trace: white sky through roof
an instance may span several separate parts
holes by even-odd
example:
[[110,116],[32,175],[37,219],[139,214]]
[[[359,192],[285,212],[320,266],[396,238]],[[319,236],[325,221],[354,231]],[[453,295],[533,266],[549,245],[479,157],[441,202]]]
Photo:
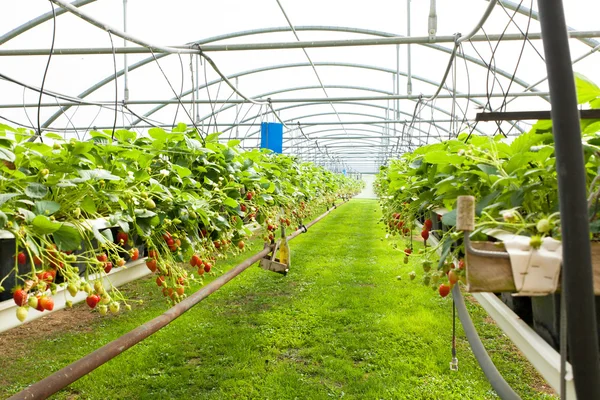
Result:
[[[434,122],[415,122],[408,131],[416,103],[412,100],[399,100],[399,119],[405,123],[391,124],[349,124],[356,122],[393,120],[394,100],[368,100],[349,103],[274,103],[275,109],[285,108],[278,114],[294,128],[297,122],[325,124],[303,126],[303,132],[353,170],[372,172],[388,157],[455,134],[459,128],[469,129],[462,123],[465,115],[471,121],[479,110],[474,100],[486,105],[488,98],[458,99],[454,110],[458,122],[450,123],[453,99],[439,98],[434,104],[438,111],[425,106],[418,116],[421,120]],[[128,0],[128,32],[151,43],[162,45],[177,45],[235,32],[288,26],[276,0],[203,2],[184,0]],[[324,98],[325,94],[301,49],[220,52],[208,53],[226,76],[265,67],[304,64],[240,76],[238,87],[245,95],[253,97],[272,92],[271,99]],[[330,97],[383,96],[394,92],[393,77],[396,67],[396,45],[364,47],[316,48],[307,50]],[[508,87],[523,48],[516,77],[529,85],[546,76],[541,40],[532,40],[533,44],[516,41],[464,43],[464,53],[487,65],[492,58],[492,50],[496,48],[493,65],[509,77],[494,74],[479,65],[456,58],[456,91],[465,94],[503,93]],[[294,26],[346,27],[402,35],[407,35],[407,1],[301,1],[281,0],[282,4]],[[98,55],[53,55],[44,89],[75,97],[102,79],[114,74],[112,54]],[[244,146],[256,147],[260,121],[275,121],[265,108],[248,104],[232,107],[214,104],[215,110],[230,107],[216,115],[217,124],[231,124],[247,118],[242,126],[214,125],[215,118],[206,119],[202,124],[205,130],[224,131],[223,137],[245,137]],[[437,1],[438,35],[466,34],[476,25],[489,3],[483,0]],[[68,13],[57,18],[55,48],[111,48],[109,34]],[[431,95],[437,87],[422,80],[439,83],[448,62],[449,54],[420,45],[412,45],[413,94]],[[173,92],[154,61],[129,73],[130,101],[174,99]],[[37,107],[23,108],[23,104],[37,104],[39,93],[0,79],[0,104],[10,104],[16,107],[0,109],[0,115],[24,125],[37,126]],[[112,127],[114,111],[93,106],[71,107],[49,126],[57,130],[79,128],[64,135],[83,137],[87,127]],[[48,56],[1,56],[1,74],[39,88]],[[599,30],[600,2],[571,0],[564,2],[568,25],[580,31]],[[196,57],[171,55],[158,60],[175,90],[191,90]],[[48,0],[31,0],[12,3],[6,8],[2,35],[51,9]],[[53,24],[50,20],[1,45],[0,49],[50,49]],[[108,25],[123,29],[123,0],[99,0],[81,8]],[[287,130],[284,152],[300,153],[304,158],[325,161],[329,159],[314,149],[314,141],[306,141],[297,129]],[[518,28],[508,22],[512,11],[497,5],[482,29],[488,34],[507,33],[519,33]],[[411,36],[427,36],[430,1],[412,0],[411,5]],[[296,40],[291,31],[232,38],[212,44],[239,43],[290,42]],[[354,33],[316,30],[297,32],[302,41],[371,38],[376,36]],[[176,121],[190,124],[188,116],[174,103],[149,116],[155,123],[169,125]],[[525,97],[509,102],[506,111],[547,110],[550,103],[537,97]],[[599,54],[593,54],[575,65],[574,69],[600,84]],[[115,101],[115,85],[112,81],[85,98],[94,101]],[[224,84],[210,86],[210,100],[238,97]],[[202,63],[198,76],[200,85],[219,78],[212,68]],[[573,59],[590,51],[590,47],[576,40],[570,40]],[[119,106],[118,125],[127,127],[135,118]],[[133,104],[128,107],[139,116],[147,113],[158,105]],[[400,74],[407,72],[407,45],[400,45]],[[529,17],[517,13],[514,20],[523,33],[528,29]],[[490,121],[476,127],[486,134],[495,134],[498,125]],[[40,114],[42,124],[60,108],[42,107]],[[210,104],[198,105],[200,118],[212,115]],[[148,54],[129,54],[129,65],[152,56]],[[399,95],[407,94],[407,78],[399,76]],[[540,33],[539,23],[532,18],[529,25],[529,33]],[[503,103],[502,96],[490,99],[491,108],[496,109]],[[118,102],[123,101],[123,77],[118,79]],[[454,86],[451,74],[442,93],[448,95]],[[514,134],[519,132],[506,122],[501,125],[504,132]],[[522,92],[525,87],[513,81],[509,92]],[[537,3],[530,0],[521,2],[524,7],[537,9]],[[204,88],[199,91],[200,100],[209,100],[209,93]],[[117,69],[123,69],[123,55],[116,55]],[[123,40],[113,35],[114,45],[122,48]],[[54,98],[44,95],[42,103],[57,103]],[[405,128],[402,142],[387,137],[400,135]],[[545,82],[536,87],[541,91],[549,90]],[[194,115],[191,104],[186,104],[189,114]],[[452,43],[441,43],[442,47],[451,49]],[[285,91],[306,86],[310,89]],[[339,124],[336,111],[345,125]],[[400,142],[399,150],[390,148]],[[521,122],[521,130],[529,126]]]

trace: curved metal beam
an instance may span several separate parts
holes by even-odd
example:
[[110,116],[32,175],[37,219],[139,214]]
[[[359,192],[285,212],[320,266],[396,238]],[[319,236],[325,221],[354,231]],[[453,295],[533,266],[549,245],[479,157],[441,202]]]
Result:
[[[304,115],[286,120],[284,122],[292,122],[296,119],[300,119],[309,118],[315,116],[323,116],[336,115],[331,113],[319,113],[315,114]],[[339,112],[340,115],[357,115],[371,117],[380,119],[384,120],[387,118],[371,114],[355,113],[343,112]],[[434,123],[427,123],[429,124],[443,130],[444,132],[449,133],[449,131],[444,128],[439,126]],[[376,124],[368,125],[383,128],[387,126],[374,123]],[[249,138],[261,131],[259,130],[255,132],[245,138]],[[391,127],[387,127],[396,133],[400,131]],[[414,127],[412,129],[418,130],[421,132],[426,132],[422,130]],[[307,135],[318,133],[313,131],[308,134]],[[321,138],[312,138],[315,139],[321,140]],[[406,123],[410,123],[407,120]],[[293,128],[293,124],[290,128]],[[347,127],[345,130],[349,130]],[[404,113],[408,115],[410,114]]]
[[[317,113],[313,114],[308,114],[287,119],[288,120],[284,120],[291,123],[298,122],[293,120],[299,119],[303,119],[312,117],[316,116],[320,116],[331,115],[330,113]],[[363,113],[347,112],[342,113],[348,115],[353,115],[369,117],[377,118],[386,120],[386,118],[378,115],[372,114]],[[444,132],[449,133],[447,129],[433,123],[422,121],[425,123],[427,123],[437,127],[438,129],[442,129]],[[247,139],[253,136],[261,130],[259,130],[248,134]],[[405,115],[412,118],[412,114],[405,112],[401,111],[400,114]],[[304,129],[308,129],[317,125],[313,125],[311,126],[303,126]],[[402,124],[402,122],[398,122],[398,124]],[[375,126],[379,126],[378,124],[374,124]],[[232,128],[227,128],[228,131]],[[224,129],[222,133],[226,132]],[[408,120],[404,121],[405,122],[409,122]],[[244,123],[241,120],[240,123]],[[301,122],[300,125],[304,125]],[[313,105],[309,103],[308,105]],[[294,127],[292,126],[290,129]]]
[[[387,107],[375,104],[360,102],[349,101],[345,102],[338,102],[337,104],[355,105],[360,106],[377,108],[379,109],[386,110],[389,108]],[[278,112],[290,109],[302,107],[320,105],[325,105],[329,103],[323,102],[318,103],[304,103],[294,104],[277,109],[274,111]],[[428,107],[440,112],[451,117],[453,116],[449,112],[434,105],[428,105]],[[242,123],[249,121],[250,119],[257,118],[257,116],[252,118],[248,118],[239,122]],[[482,135],[485,135],[485,133],[477,128],[475,130]],[[401,112],[401,114],[407,115],[412,118],[412,114]],[[225,128],[222,132],[227,132],[233,128]],[[444,132],[448,132],[445,128]],[[520,127],[521,132],[523,132]]]
[[[325,85],[325,88],[330,89],[330,88],[358,90],[369,91],[382,94],[393,95],[393,93],[388,91],[375,88],[347,85]],[[321,87],[314,85],[312,86],[306,86],[281,89],[261,94],[256,96],[265,98],[276,94],[285,93],[294,91],[318,89]],[[326,102],[321,102],[319,103],[305,103],[282,107],[274,111],[277,112],[298,107],[317,105],[326,105]],[[356,102],[340,102],[337,104],[349,104],[353,105],[377,107],[385,110],[390,109],[386,107],[376,105],[368,103]],[[429,104],[428,107],[452,117],[451,113],[434,105]],[[231,105],[224,105],[217,113],[223,112],[236,106],[235,103]],[[214,115],[211,113],[199,119],[199,123],[211,118]],[[412,114],[400,111],[401,114],[406,115],[412,118]],[[239,122],[244,123],[251,119],[255,118],[256,116]],[[225,133],[233,128],[227,128],[221,132]],[[476,131],[484,135],[484,132],[476,128]],[[476,99],[474,102],[481,105]],[[255,135],[254,131],[249,137]],[[459,116],[455,115],[454,118],[460,118]],[[445,128],[444,132],[449,132]],[[415,102],[415,100],[410,101]]]
[[[300,107],[320,105],[325,105],[329,103],[323,102],[319,102],[317,103],[305,103],[295,104],[277,109],[274,111],[277,112],[289,109]],[[386,107],[374,104],[358,102],[339,102],[338,104],[358,105],[363,106],[379,108],[385,110],[389,109]],[[452,116],[449,112],[434,105],[430,104],[428,107],[452,117]],[[240,121],[240,123],[244,123],[254,119],[258,118],[258,114]],[[223,130],[222,133],[232,130],[235,127],[230,127]],[[485,136],[485,133],[479,129],[475,128],[477,132]],[[247,138],[251,137],[258,133],[258,131],[256,131],[251,134],[247,136]],[[408,115],[412,120],[412,114],[401,112],[401,114]],[[521,132],[523,132],[522,128],[516,127]],[[441,128],[446,132],[448,132],[448,129]],[[419,119],[416,120],[418,123]],[[414,102],[414,100],[410,100]],[[437,127],[437,125],[433,125]]]
[[[498,0],[498,3],[501,3],[506,8],[519,13],[528,17],[530,13],[532,18],[539,21],[539,14],[538,12],[527,7],[507,0]],[[599,46],[600,42],[592,38],[576,38],[581,42],[592,48]],[[574,31],[577,29],[567,26],[567,31]]]
[[[330,134],[330,135],[319,136],[319,142],[322,142],[336,140],[340,140],[338,134]],[[346,129],[347,131],[366,132],[372,133],[381,134],[381,132],[374,130],[363,128],[349,128],[351,129]],[[307,139],[302,137],[298,137],[300,138],[289,139],[283,143],[287,143],[292,140],[296,139],[300,143],[306,142],[310,140],[316,140],[312,138]],[[325,130],[322,130],[311,133],[318,134],[324,132],[329,132],[334,131],[341,132],[341,129],[329,129]],[[355,139],[357,140],[366,141],[379,139],[382,137],[374,137],[371,139]],[[418,139],[423,144],[427,144],[427,142],[423,141],[421,137],[413,137],[414,139]],[[416,128],[414,129],[422,133],[427,134],[427,132],[423,130]],[[431,138],[436,139],[436,136],[430,136]]]
[[[292,30],[288,27],[276,27],[231,33],[217,36],[189,43],[195,45],[200,45],[233,38],[269,33],[286,32]],[[353,33],[376,36],[387,37],[400,36],[392,33],[348,27],[316,26],[298,26],[294,28],[298,31],[329,31]],[[93,85],[79,94],[78,98],[84,98],[115,79],[116,74],[112,74]],[[128,67],[129,72],[133,71],[153,61],[155,58],[149,57]],[[52,115],[42,126],[45,128],[62,115],[70,106]],[[487,69],[486,63],[467,55],[458,55],[469,61]],[[448,53],[452,53],[452,50],[435,44],[424,44],[424,46]],[[496,73],[508,79],[512,79],[512,75],[505,71],[496,68]],[[214,81],[207,85],[192,89],[185,94],[187,96],[193,91],[221,82],[221,79]],[[514,81],[518,84],[524,87],[530,86],[527,82],[515,77]],[[124,69],[120,69],[116,75],[117,78],[124,74]],[[169,54],[156,54],[157,59],[167,56]],[[241,75],[235,74],[227,77],[230,79]],[[151,110],[150,115],[162,108]]]
[[[21,34],[26,32],[31,29],[49,20],[53,19],[53,13],[54,12],[50,11],[39,16],[25,23],[6,33],[0,37],[0,45],[1,45],[13,39]],[[76,0],[70,4],[75,7],[81,7],[88,4],[97,1],[95,0]],[[59,7],[55,12],[57,17],[66,13],[67,11]]]

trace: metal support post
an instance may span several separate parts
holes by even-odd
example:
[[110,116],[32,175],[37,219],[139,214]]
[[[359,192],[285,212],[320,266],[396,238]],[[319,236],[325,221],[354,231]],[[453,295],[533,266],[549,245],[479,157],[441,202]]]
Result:
[[586,174],[584,163],[576,91],[562,0],[538,0],[538,4],[551,100],[551,110],[555,147],[562,235],[564,295],[566,302],[569,349],[577,398],[582,399],[600,399],[600,370],[598,340],[589,233],[588,210],[586,196]]

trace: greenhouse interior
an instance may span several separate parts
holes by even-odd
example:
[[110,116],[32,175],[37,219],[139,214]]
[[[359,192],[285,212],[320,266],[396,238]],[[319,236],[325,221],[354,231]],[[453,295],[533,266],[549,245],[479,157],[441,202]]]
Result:
[[0,44],[0,398],[13,399],[600,399],[600,2],[577,0],[342,1],[228,0],[213,2],[138,0],[29,0],[7,4]]

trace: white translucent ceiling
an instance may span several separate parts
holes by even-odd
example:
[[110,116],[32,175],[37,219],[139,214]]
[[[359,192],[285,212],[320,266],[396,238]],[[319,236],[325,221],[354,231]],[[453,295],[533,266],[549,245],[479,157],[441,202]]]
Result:
[[[280,118],[286,122],[284,150],[333,167],[372,172],[385,160],[406,150],[473,128],[475,115],[483,106],[494,111],[504,104],[503,92],[518,93],[547,76],[541,40],[490,41],[465,42],[462,49],[468,60],[456,59],[456,80],[451,73],[439,98],[415,112],[416,99],[387,100],[357,99],[327,103],[326,98],[378,97],[396,95],[395,76],[398,70],[397,95],[407,95],[408,45],[395,45],[313,48],[306,49],[318,74],[313,71],[302,49],[292,49],[206,52],[226,76],[240,76],[232,81],[245,96],[271,98]],[[204,61],[196,71],[196,57],[185,54],[158,58],[168,82],[149,53],[127,55],[129,67],[143,60],[152,60],[128,74],[129,102],[124,108],[124,77],[117,78],[118,126],[130,127],[138,118],[130,114],[147,115],[153,124],[170,126],[175,121],[191,124],[188,114],[206,131],[224,131],[223,138],[240,137],[247,148],[257,146],[260,121],[276,121],[268,108],[250,104],[226,104],[224,100],[240,98],[224,83],[204,86],[220,78]],[[243,1],[127,0],[127,32],[155,45],[176,46],[245,31],[255,33],[216,41],[209,44],[292,42],[296,41],[276,0]],[[279,0],[302,41],[361,39],[408,35],[407,1],[349,1]],[[112,54],[57,55],[59,49],[111,49],[110,34],[68,13],[56,17],[55,54],[50,61],[44,89],[74,97],[115,73]],[[11,50],[51,48],[53,18],[0,45],[0,74],[33,87],[40,87],[49,56],[8,55]],[[412,94],[426,97],[434,93],[448,63],[452,42],[433,45],[411,45]],[[477,35],[489,34],[540,33],[539,21],[529,17],[529,8],[538,9],[535,1],[500,2]],[[477,24],[490,2],[482,0],[437,1],[437,36],[466,34]],[[0,116],[25,126],[38,126],[38,92],[0,78]],[[69,108],[49,124],[51,130],[82,138],[90,127],[113,128],[114,106],[83,106]],[[51,10],[49,0],[32,0],[6,3],[0,42],[14,29]],[[599,31],[600,2],[571,0],[564,2],[568,25],[579,31]],[[97,0],[80,8],[107,25],[123,29],[123,0]],[[410,36],[427,36],[431,1],[413,0],[410,5]],[[520,97],[504,106],[505,111],[549,110],[549,102],[539,97]],[[593,54],[574,65],[574,70],[600,83],[599,54]],[[110,81],[84,98],[88,101],[115,103],[115,81]],[[59,104],[71,103],[43,95],[40,126],[60,111]],[[183,96],[187,115],[178,105],[169,82],[177,94],[190,91],[199,84],[197,107],[191,105],[192,95]],[[570,41],[573,60],[591,51],[590,42]],[[523,121],[515,127],[507,122],[501,124],[502,132],[513,136],[529,126]],[[490,135],[499,131],[496,122],[478,123],[477,130]],[[124,55],[116,54],[116,69],[124,69]],[[124,47],[123,40],[113,35],[114,47]],[[142,132],[149,123],[143,121],[132,127]],[[548,90],[545,80],[535,88],[544,93]],[[455,86],[458,95],[455,102],[450,96]],[[512,11],[520,2],[522,14]],[[280,27],[278,32],[256,33]],[[324,93],[316,74],[325,86]],[[499,97],[481,97],[488,93]]]

